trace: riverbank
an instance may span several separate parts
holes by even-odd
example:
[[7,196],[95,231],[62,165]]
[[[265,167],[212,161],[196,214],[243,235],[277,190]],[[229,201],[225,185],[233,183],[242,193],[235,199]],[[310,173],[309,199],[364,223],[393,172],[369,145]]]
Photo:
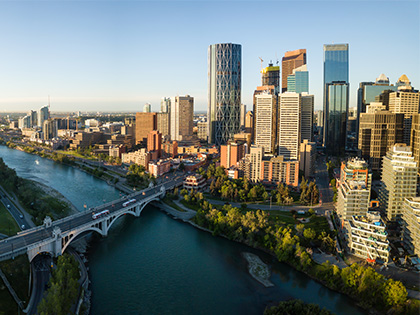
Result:
[[251,276],[266,287],[271,287],[275,285],[269,280],[269,279],[271,275],[268,265],[262,262],[262,261],[257,255],[247,252],[245,252],[241,255],[247,260],[248,264],[248,269]]

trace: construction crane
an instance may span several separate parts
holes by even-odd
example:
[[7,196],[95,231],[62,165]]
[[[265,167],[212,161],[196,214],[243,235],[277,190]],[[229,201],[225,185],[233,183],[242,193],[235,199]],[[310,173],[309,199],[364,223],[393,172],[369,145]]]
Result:
[[261,62],[261,72],[263,69],[263,60],[260,56],[259,58]]

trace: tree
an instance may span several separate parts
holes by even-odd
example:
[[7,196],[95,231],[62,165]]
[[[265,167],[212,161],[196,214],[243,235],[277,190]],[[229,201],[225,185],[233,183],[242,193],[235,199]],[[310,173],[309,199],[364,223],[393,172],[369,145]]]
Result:
[[388,279],[385,285],[383,292],[384,301],[386,305],[390,307],[403,305],[407,299],[407,291],[403,284],[399,281],[396,281],[392,279]]
[[313,229],[309,228],[308,228],[306,229],[305,229],[303,233],[304,237],[310,241],[314,239],[315,239],[316,235],[316,233]]

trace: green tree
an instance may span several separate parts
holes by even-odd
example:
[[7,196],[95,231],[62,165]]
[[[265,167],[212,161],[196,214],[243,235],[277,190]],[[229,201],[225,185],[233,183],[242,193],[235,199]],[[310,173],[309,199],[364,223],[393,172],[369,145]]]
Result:
[[304,237],[310,241],[314,239],[315,239],[316,235],[316,233],[313,229],[309,228],[306,228],[303,233]]

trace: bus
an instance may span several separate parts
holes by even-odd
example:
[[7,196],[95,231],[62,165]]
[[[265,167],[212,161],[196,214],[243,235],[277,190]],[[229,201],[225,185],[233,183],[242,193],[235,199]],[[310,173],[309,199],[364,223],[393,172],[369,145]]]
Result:
[[136,199],[132,199],[128,201],[123,203],[123,207],[125,207],[132,203],[136,202]]
[[92,219],[96,219],[104,215],[108,215],[110,213],[109,210],[104,210],[98,213],[93,213],[92,215]]

